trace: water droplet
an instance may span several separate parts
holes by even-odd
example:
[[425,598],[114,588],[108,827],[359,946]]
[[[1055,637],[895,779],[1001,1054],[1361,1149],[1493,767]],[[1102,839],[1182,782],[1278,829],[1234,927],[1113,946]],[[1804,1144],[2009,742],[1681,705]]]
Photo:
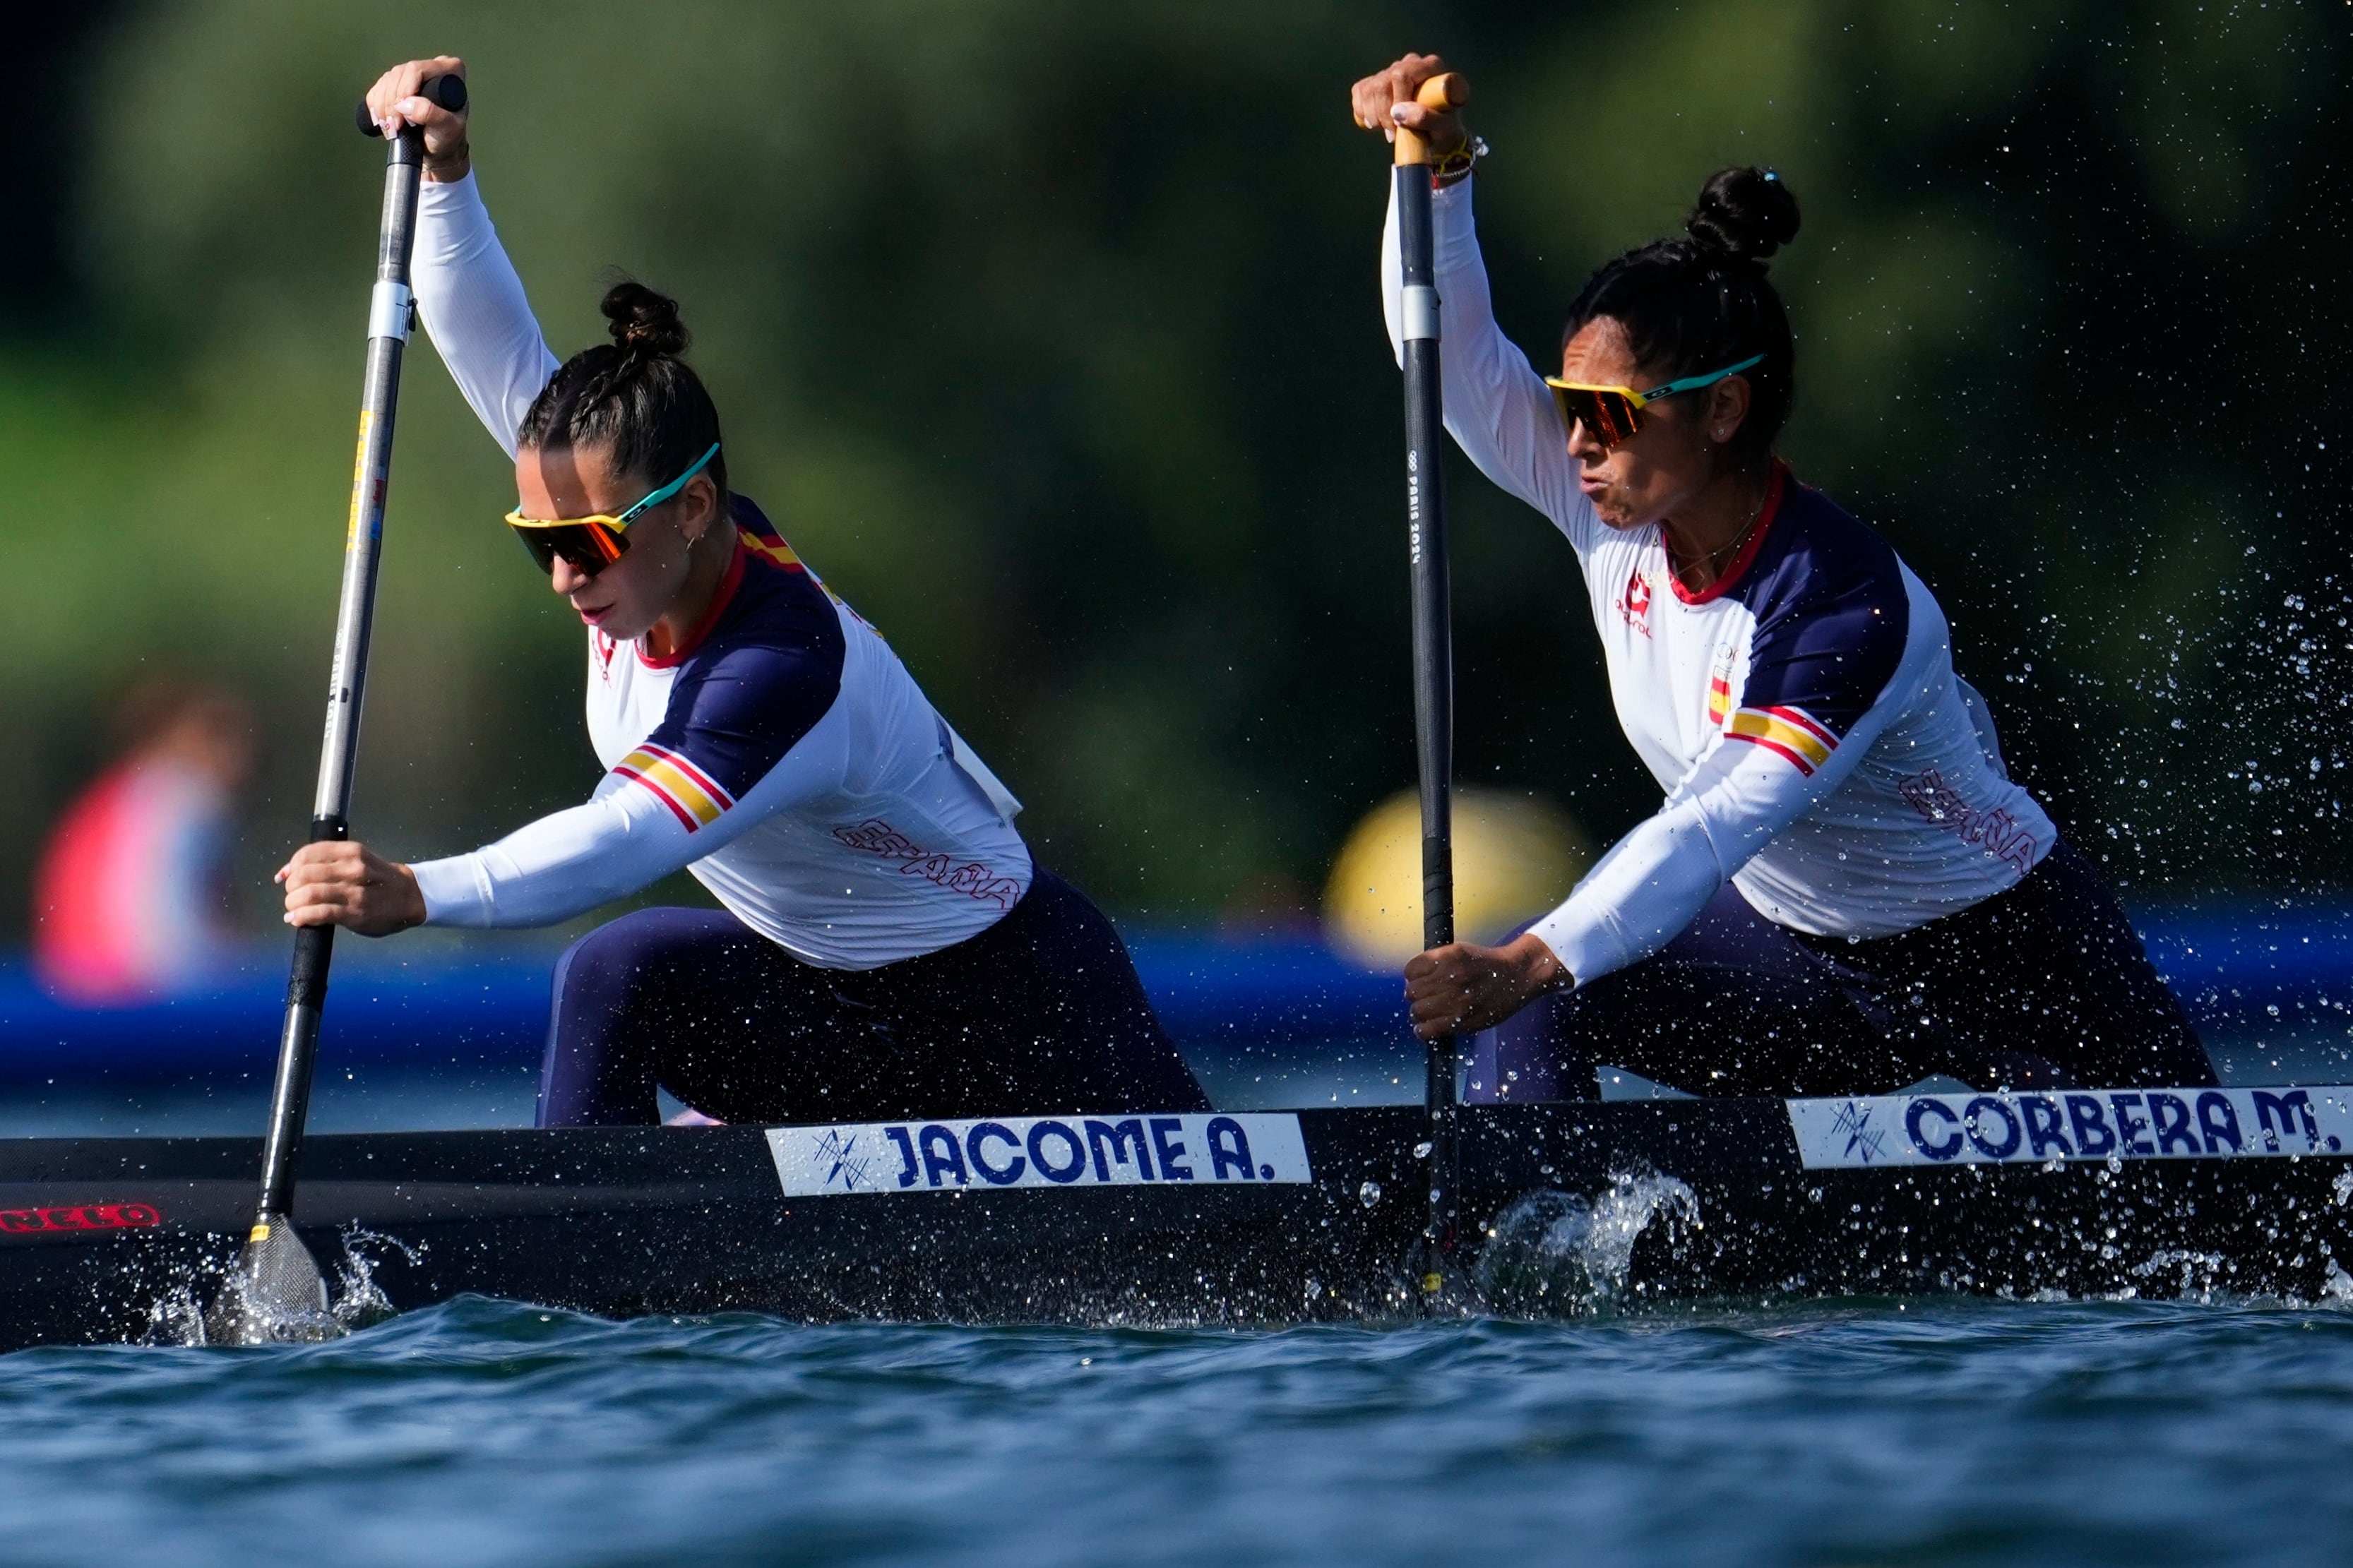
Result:
[[1377,1183],[1367,1180],[1361,1184],[1357,1194],[1362,1204],[1368,1208],[1375,1206],[1381,1200],[1382,1189]]
[[1413,1151],[1413,1156],[1418,1159],[1428,1159],[1431,1153],[1434,1144],[1427,1140],[1415,1144]]

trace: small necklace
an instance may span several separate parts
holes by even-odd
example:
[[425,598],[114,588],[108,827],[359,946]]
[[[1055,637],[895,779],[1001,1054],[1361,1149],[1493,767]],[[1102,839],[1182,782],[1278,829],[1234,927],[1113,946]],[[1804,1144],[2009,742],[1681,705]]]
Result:
[[1725,543],[1679,568],[1676,574],[1679,579],[1695,568],[1712,569],[1718,560],[1744,544],[1761,521],[1766,500],[1770,492],[1769,482],[1766,490],[1760,493],[1749,520],[1738,534]]

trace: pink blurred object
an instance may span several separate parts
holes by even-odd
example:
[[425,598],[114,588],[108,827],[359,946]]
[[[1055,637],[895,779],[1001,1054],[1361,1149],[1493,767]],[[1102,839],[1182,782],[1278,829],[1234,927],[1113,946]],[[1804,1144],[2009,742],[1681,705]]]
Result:
[[250,722],[241,703],[210,688],[160,684],[143,689],[126,706],[127,752],[76,799],[53,833],[36,875],[34,953],[37,971],[48,988],[65,999],[97,1006],[152,1000],[188,990],[225,966],[234,944],[223,910],[223,878],[236,790],[251,768]]

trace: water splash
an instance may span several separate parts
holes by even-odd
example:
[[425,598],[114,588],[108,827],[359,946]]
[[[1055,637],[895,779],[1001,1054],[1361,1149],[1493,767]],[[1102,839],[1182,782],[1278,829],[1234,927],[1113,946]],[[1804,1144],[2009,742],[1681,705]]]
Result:
[[[269,1342],[315,1342],[338,1337],[393,1318],[398,1311],[375,1277],[377,1266],[394,1254],[411,1266],[421,1261],[426,1248],[357,1225],[346,1225],[339,1233],[343,1255],[333,1267],[329,1305],[321,1311],[292,1317],[273,1307],[282,1321],[272,1324]],[[131,1335],[134,1342],[153,1346],[199,1347],[235,1342],[207,1331],[207,1317],[225,1306],[251,1310],[238,1261],[216,1260],[174,1268],[172,1277],[150,1300],[143,1331]],[[238,1292],[233,1304],[228,1293]]]
[[206,1342],[246,1345],[316,1342],[341,1336],[345,1331],[331,1311],[328,1286],[314,1259],[290,1223],[259,1226],[235,1265],[229,1268],[204,1316],[203,1331]]
[[1701,1209],[1692,1188],[1677,1178],[1647,1172],[1613,1173],[1609,1186],[1595,1197],[1542,1188],[1520,1195],[1492,1224],[1478,1268],[1479,1291],[1497,1310],[1535,1315],[1580,1315],[1605,1310],[1625,1295],[1637,1241],[1654,1220],[1662,1220],[1672,1230],[1698,1225]]
[[203,1346],[208,1342],[205,1326],[205,1300],[219,1288],[219,1270],[212,1270],[201,1276],[191,1274],[174,1279],[151,1302],[146,1328],[136,1342],[152,1346]]
[[2153,1281],[2167,1280],[2177,1299],[2210,1304],[2228,1296],[2226,1276],[2236,1272],[2236,1264],[2221,1254],[2179,1249],[2160,1249],[2130,1270],[2135,1276]]
[[344,1226],[339,1235],[344,1253],[336,1273],[332,1316],[346,1333],[394,1317],[397,1311],[375,1278],[375,1265],[383,1257],[396,1252],[406,1264],[414,1265],[421,1261],[424,1247],[354,1224]]

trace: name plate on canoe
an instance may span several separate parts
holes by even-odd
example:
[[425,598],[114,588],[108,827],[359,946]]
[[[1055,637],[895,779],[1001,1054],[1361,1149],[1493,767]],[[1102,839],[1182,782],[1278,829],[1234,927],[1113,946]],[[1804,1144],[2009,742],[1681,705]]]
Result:
[[1804,1166],[1810,1169],[1880,1166],[2328,1155],[2353,1151],[2353,1087],[2097,1089],[1977,1094],[1968,1090],[1862,1098],[1788,1100],[1785,1102]]
[[785,1194],[789,1196],[886,1194],[926,1190],[1177,1184],[1305,1184],[1313,1180],[1296,1115],[1187,1113],[1044,1117],[776,1128],[766,1132]]

